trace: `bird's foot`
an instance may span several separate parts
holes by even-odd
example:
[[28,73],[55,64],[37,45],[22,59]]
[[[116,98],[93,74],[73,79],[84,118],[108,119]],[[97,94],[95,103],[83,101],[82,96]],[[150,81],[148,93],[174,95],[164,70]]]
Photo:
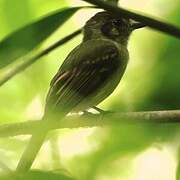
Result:
[[90,115],[94,114],[88,111],[84,110],[83,113],[83,115],[88,115],[86,116]]
[[113,112],[110,111],[106,111],[99,108],[95,106],[91,107],[98,112],[103,115],[108,114]]

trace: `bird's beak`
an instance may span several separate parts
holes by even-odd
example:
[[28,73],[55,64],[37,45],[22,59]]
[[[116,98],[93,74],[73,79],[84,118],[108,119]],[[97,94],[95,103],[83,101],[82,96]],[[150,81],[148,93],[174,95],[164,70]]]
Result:
[[135,21],[131,22],[131,25],[132,31],[136,29],[139,29],[145,27],[146,25],[140,22],[133,22]]

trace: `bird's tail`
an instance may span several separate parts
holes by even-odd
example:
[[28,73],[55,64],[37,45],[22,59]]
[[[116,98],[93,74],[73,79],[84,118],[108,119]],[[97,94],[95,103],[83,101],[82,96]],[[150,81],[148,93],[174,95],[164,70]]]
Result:
[[20,160],[16,169],[16,171],[21,172],[25,172],[29,170],[36,157],[36,156],[38,153],[42,145],[47,134],[47,132],[46,131],[42,132],[33,134],[28,145],[23,153],[21,158],[20,159]]
[[[53,121],[56,116],[56,114],[54,115],[51,114],[46,111],[45,111],[44,115],[41,121],[42,127],[41,125],[41,130],[37,131],[33,133],[29,143],[22,155],[16,169],[17,172],[24,172],[28,171],[31,167],[44,141],[49,130],[48,124],[49,120]],[[57,120],[60,121],[60,119],[63,119],[68,112],[64,111],[60,112],[62,113],[58,112],[58,117],[61,117]]]

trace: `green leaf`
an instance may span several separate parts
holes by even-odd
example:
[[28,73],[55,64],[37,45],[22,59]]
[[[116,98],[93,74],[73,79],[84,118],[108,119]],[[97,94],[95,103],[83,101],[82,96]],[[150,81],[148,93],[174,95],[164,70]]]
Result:
[[20,29],[15,32],[11,34],[0,42],[0,68],[2,68],[13,62],[14,62],[14,60],[23,56],[30,51],[36,47],[44,40],[48,37],[59,27],[66,21],[78,10],[83,7],[73,7],[69,8],[62,9],[58,11],[57,11],[52,14],[45,17]]

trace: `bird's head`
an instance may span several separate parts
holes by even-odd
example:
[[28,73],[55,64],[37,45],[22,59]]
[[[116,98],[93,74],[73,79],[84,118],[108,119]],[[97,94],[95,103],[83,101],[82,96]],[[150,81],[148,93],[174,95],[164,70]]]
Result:
[[128,44],[127,43],[128,38],[132,31],[139,28],[143,27],[145,26],[141,23],[135,22],[134,21],[127,18],[119,17],[115,15],[105,11],[95,14],[91,19],[87,21],[84,27],[84,41],[91,39],[104,38],[110,39],[122,44],[124,43]]

